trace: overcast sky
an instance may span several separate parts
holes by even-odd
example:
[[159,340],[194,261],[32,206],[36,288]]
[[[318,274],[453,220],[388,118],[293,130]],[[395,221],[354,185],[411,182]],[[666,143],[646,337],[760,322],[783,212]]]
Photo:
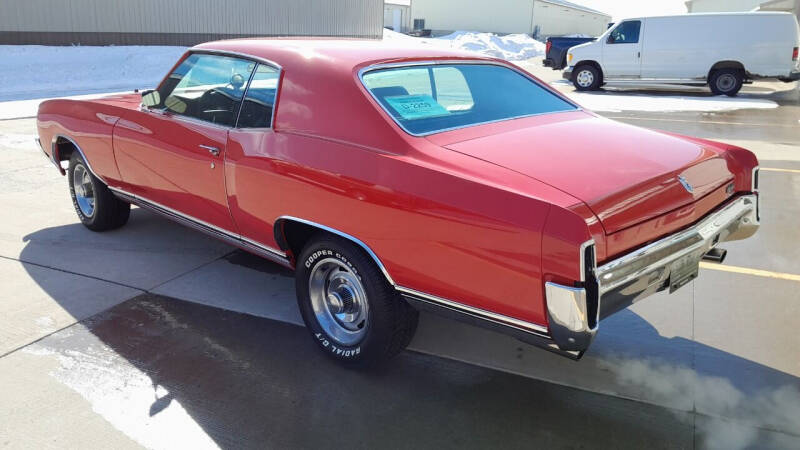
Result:
[[569,0],[576,3],[611,15],[614,22],[629,17],[660,15],[677,14],[686,13],[687,9],[683,0]]

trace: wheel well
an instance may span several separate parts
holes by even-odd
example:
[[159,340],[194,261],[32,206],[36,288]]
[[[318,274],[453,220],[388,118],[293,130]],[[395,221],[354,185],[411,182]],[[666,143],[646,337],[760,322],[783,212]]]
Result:
[[51,151],[54,151],[53,159],[61,170],[63,175],[65,173],[60,164],[61,161],[68,161],[77,147],[75,143],[69,139],[62,136],[57,136],[53,142]]
[[274,236],[277,243],[282,250],[289,252],[294,259],[298,257],[303,248],[313,236],[321,234],[326,234],[333,237],[342,238],[354,244],[365,252],[367,256],[371,258],[382,272],[391,285],[396,285],[383,264],[374,252],[364,243],[358,239],[350,235],[328,227],[301,219],[290,217],[281,217],[274,223]]
[[737,61],[721,61],[714,64],[710,69],[707,75],[707,80],[709,80],[714,72],[721,69],[735,69],[740,70],[746,74],[745,68],[744,68],[743,64]]
[[321,232],[326,233],[325,231],[304,223],[291,220],[280,219],[275,223],[274,230],[275,239],[279,246],[282,250],[291,252],[292,256],[297,257],[311,237]]
[[600,75],[600,80],[602,83],[603,77],[603,72],[602,68],[598,62],[591,60],[583,60],[576,64],[575,65],[575,70],[573,73],[573,77],[577,71],[578,68],[583,65],[588,65],[593,67],[597,69]]

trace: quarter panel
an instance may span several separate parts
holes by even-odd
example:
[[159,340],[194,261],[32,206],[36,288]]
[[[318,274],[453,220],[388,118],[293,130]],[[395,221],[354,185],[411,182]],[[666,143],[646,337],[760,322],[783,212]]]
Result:
[[51,151],[50,144],[59,136],[67,137],[76,143],[81,149],[93,171],[111,185],[119,183],[120,176],[116,163],[112,145],[112,132],[114,125],[119,119],[123,109],[112,105],[82,101],[70,100],[51,100],[41,103],[37,118],[37,125],[41,141],[47,152]]
[[[533,195],[513,191],[515,185],[529,189],[540,184],[531,179],[481,161],[427,144],[436,150],[436,156],[409,151],[416,156],[391,154],[317,137],[279,131],[257,144],[252,151],[236,152],[237,144],[231,144],[229,179],[235,198],[234,216],[245,237],[257,236],[258,241],[269,243],[265,229],[281,215],[288,215],[319,223],[357,237],[376,253],[398,285],[542,325],[545,319],[540,263],[541,233],[550,203]],[[486,180],[505,178],[507,189]],[[543,185],[541,195],[552,192],[564,199],[561,193]],[[474,173],[459,173],[455,167],[473,169]],[[240,141],[258,138],[238,136],[231,139]]]

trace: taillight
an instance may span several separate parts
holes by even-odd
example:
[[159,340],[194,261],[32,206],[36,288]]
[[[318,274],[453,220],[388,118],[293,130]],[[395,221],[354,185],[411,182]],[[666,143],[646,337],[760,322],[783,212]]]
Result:
[[[551,48],[552,46],[552,42],[548,39],[546,43],[546,53],[550,53]],[[795,54],[794,58],[796,59],[797,55],[797,48],[795,48]]]
[[792,58],[793,61],[797,61],[798,59],[798,52],[799,48],[798,47],[794,47],[793,49]]

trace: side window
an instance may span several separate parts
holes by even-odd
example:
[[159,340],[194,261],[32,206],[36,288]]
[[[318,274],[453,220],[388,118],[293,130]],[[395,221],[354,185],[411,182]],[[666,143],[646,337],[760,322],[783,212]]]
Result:
[[640,21],[626,21],[618,25],[609,35],[607,43],[612,44],[623,44],[638,43],[639,39],[641,23]]
[[256,70],[251,83],[247,90],[237,125],[240,128],[266,128],[271,127],[273,108],[275,101],[279,76],[279,70],[270,66],[260,64]]
[[203,54],[192,54],[182,62],[159,88],[159,94],[162,103],[156,107],[172,113],[227,126],[234,126],[246,85],[256,65],[254,62],[226,56]]

